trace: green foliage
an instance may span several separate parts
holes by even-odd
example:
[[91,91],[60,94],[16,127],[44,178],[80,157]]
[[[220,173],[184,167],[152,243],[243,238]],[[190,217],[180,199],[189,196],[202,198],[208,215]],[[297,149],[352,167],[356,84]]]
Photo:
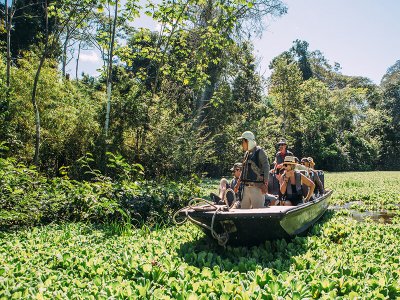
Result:
[[327,173],[325,180],[327,187],[334,190],[334,192],[331,198],[331,203],[335,205],[339,205],[343,206],[347,203],[354,203],[354,209],[358,210],[379,211],[383,211],[387,210],[394,211],[399,209],[400,197],[400,172],[348,172],[346,173]]
[[[380,162],[383,168],[398,169],[400,165],[400,160],[396,159],[400,150],[400,107],[400,75],[399,60],[396,64],[389,68],[387,73],[382,80],[383,94],[383,100],[380,104],[385,122],[382,126],[383,143],[386,145],[381,153]],[[393,158],[395,159],[388,159]]]
[[[181,207],[192,197],[199,194],[198,181],[195,177],[183,183],[171,182],[161,185],[152,181],[141,181],[143,167],[139,165],[129,165],[120,156],[109,153],[108,168],[113,171],[117,179],[113,182],[110,177],[104,176],[97,170],[90,167],[92,160],[89,156],[81,160],[82,172],[88,173],[93,180],[87,181],[70,180],[64,167],[61,171],[64,177],[49,179],[43,176],[33,167],[28,167],[12,158],[0,158],[0,227],[8,227],[16,225],[31,225],[46,224],[52,222],[75,221],[88,221],[98,223],[113,221],[135,220],[135,224],[146,222],[150,223],[159,222],[171,223],[172,212]],[[1,143],[1,151],[7,151],[5,144]]]
[[6,74],[6,65],[3,57],[1,54],[0,59],[0,140],[4,140],[8,134],[8,128],[7,123],[9,120],[9,102],[6,96],[7,95]]
[[297,117],[302,113],[303,107],[303,103],[300,97],[300,86],[302,82],[301,72],[298,66],[286,53],[274,60],[271,66],[275,70],[271,76],[270,81],[270,95],[274,100],[274,106],[277,111],[277,117],[280,118],[280,122],[282,125],[282,134],[285,135],[289,132],[293,134],[300,125],[298,122],[299,118]]
[[[308,44],[297,40],[291,49],[274,59],[270,66],[273,70],[269,84],[269,96],[274,101],[273,106],[277,111],[276,116],[282,125],[280,132],[289,142],[289,147],[298,157],[311,156],[318,162],[319,168],[336,171],[341,170],[370,170],[377,167],[382,154],[386,152],[384,148],[385,141],[383,131],[390,132],[386,128],[390,118],[380,104],[382,100],[382,94],[378,87],[365,78],[343,76],[330,66],[318,51],[311,52],[307,50]],[[301,71],[303,78],[299,77]]]
[[400,296],[399,274],[399,224],[386,225],[369,222],[360,223],[331,213],[314,226],[311,233],[305,237],[298,237],[289,241],[281,240],[271,241],[257,247],[245,248],[218,248],[209,242],[199,230],[192,225],[151,229],[147,226],[137,229],[129,226],[117,227],[113,224],[100,226],[81,224],[53,225],[0,234],[0,298],[70,298],[74,297],[93,298],[178,299],[327,299],[337,298],[394,299]]
[[[13,19],[13,30],[11,36],[11,52],[13,58],[17,58],[21,52],[26,51],[32,47],[34,47],[41,42],[43,37],[42,33],[44,33],[46,24],[44,18],[44,6],[38,1],[28,1],[24,0],[22,1],[17,1],[10,3],[15,13]],[[50,22],[50,28],[52,28],[53,22]]]
[[[69,177],[80,180],[90,178],[90,174],[80,173],[75,162],[89,152],[93,154],[90,167],[107,177],[122,181],[148,179],[159,181],[166,177],[190,178],[191,174],[218,176],[226,173],[233,163],[242,160],[242,152],[235,139],[242,131],[251,130],[256,134],[258,144],[265,148],[271,160],[276,151],[275,142],[283,136],[289,141],[289,148],[298,156],[313,156],[319,168],[336,171],[351,170],[398,169],[398,115],[398,62],[389,69],[382,82],[382,89],[366,78],[340,75],[340,64],[331,66],[319,50],[311,51],[307,42],[296,40],[292,47],[274,59],[271,65],[273,72],[268,81],[258,74],[257,62],[248,33],[261,32],[263,16],[280,16],[288,10],[282,1],[165,1],[146,4],[142,12],[136,1],[121,2],[118,7],[117,32],[113,62],[110,125],[106,140],[102,131],[106,109],[106,73],[95,79],[87,76],[73,82],[65,79],[57,69],[59,59],[64,62],[68,53],[77,50],[69,48],[68,40],[99,49],[105,66],[109,60],[112,14],[116,1],[81,1],[78,6],[68,0],[49,3],[51,48],[39,78],[37,100],[41,132],[39,169],[51,177],[60,175],[59,169],[70,165]],[[0,107],[5,109],[0,111],[0,138],[8,143],[12,153],[24,163],[30,164],[35,150],[35,116],[32,110],[32,87],[39,60],[37,56],[44,35],[34,34],[22,45],[13,40],[14,45],[10,97],[5,101],[5,63],[0,62]],[[13,34],[18,39],[25,25],[32,24],[32,33],[44,27],[42,9],[35,4],[19,11]],[[132,27],[130,22],[144,12],[160,25],[159,32]],[[105,165],[107,151],[118,154],[111,165]],[[39,15],[37,20],[29,20],[19,14],[25,11],[27,16]],[[140,165],[147,171],[142,175]],[[128,165],[133,168],[124,173]]]
[[[55,174],[61,166],[71,164],[86,152],[92,150],[97,137],[100,133],[100,127],[96,121],[97,115],[101,107],[99,100],[100,94],[94,90],[90,95],[78,88],[75,83],[61,80],[59,72],[54,67],[53,62],[49,62],[42,70],[41,77],[38,87],[38,104],[42,115],[41,120],[42,134],[41,154],[42,168],[50,174]],[[10,97],[9,109],[12,121],[8,125],[10,133],[7,140],[14,153],[26,161],[30,161],[33,156],[34,142],[34,117],[32,113],[30,96],[32,85],[31,79],[34,75],[37,61],[31,56],[19,60],[20,68],[13,69],[12,84],[12,91]]]

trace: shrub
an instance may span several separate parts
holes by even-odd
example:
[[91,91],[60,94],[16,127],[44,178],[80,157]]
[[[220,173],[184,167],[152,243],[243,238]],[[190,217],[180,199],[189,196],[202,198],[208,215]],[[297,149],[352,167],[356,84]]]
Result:
[[[193,194],[199,193],[198,178],[193,178],[187,182],[171,182],[162,184],[151,181],[143,181],[140,177],[137,170],[143,169],[137,165],[129,165],[120,160],[116,163],[116,155],[111,155],[114,166],[119,168],[119,176],[114,180],[105,176],[97,176],[88,181],[71,180],[64,172],[64,178],[57,177],[49,179],[39,173],[35,167],[29,167],[19,162],[14,158],[0,158],[0,227],[8,227],[16,225],[35,225],[53,222],[74,221],[85,221],[99,223],[130,219],[134,219],[137,223],[150,222],[170,222],[173,211],[184,205]],[[91,171],[98,175],[102,175],[96,170]],[[139,179],[135,181],[129,180],[135,177]]]

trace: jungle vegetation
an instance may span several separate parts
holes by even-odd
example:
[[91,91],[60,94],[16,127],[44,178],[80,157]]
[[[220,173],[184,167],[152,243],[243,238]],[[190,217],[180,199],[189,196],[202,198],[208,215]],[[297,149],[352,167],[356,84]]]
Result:
[[[331,66],[321,51],[309,49],[307,41],[295,40],[291,48],[277,56],[270,64],[272,75],[266,79],[257,72],[257,63],[250,37],[263,32],[263,17],[279,17],[287,12],[287,7],[279,0],[245,1],[163,1],[155,3],[86,0],[77,3],[66,0],[52,1],[16,0],[0,7],[3,21],[0,26],[2,54],[0,60],[0,139],[10,150],[3,155],[11,156],[28,165],[34,165],[48,176],[60,176],[60,168],[68,167],[72,178],[81,179],[82,173],[76,172],[77,162],[88,153],[92,153],[93,165],[107,175],[107,151],[123,157],[128,164],[141,164],[147,178],[184,177],[193,174],[216,176],[226,173],[231,164],[241,159],[241,153],[235,139],[244,130],[255,131],[258,142],[273,156],[276,142],[281,136],[287,138],[290,148],[298,157],[313,156],[319,168],[331,171],[399,169],[400,131],[400,61],[393,62],[379,85],[364,77],[354,77],[341,74],[339,62]],[[103,64],[101,76],[95,78],[79,72],[79,52],[86,48],[96,49],[102,54]],[[132,21],[145,15],[160,24],[160,32],[130,26]],[[76,74],[66,74],[66,63],[76,60]]]
[[[399,205],[400,172],[326,172],[326,186],[335,191],[330,202],[341,209],[328,211],[306,236],[274,241],[250,248],[218,248],[206,240],[202,232],[188,223],[180,227],[171,225],[173,212],[187,204],[191,197],[205,197],[217,187],[219,175],[227,175],[233,163],[241,160],[243,154],[235,138],[247,129],[254,132],[260,145],[273,157],[277,140],[285,136],[291,150],[299,157],[312,156],[319,169],[330,171],[357,171],[400,170],[400,60],[389,66],[379,85],[364,77],[347,76],[341,73],[340,62],[331,64],[321,51],[310,48],[307,41],[295,40],[291,47],[272,60],[270,78],[260,75],[251,37],[265,31],[264,19],[279,18],[289,10],[282,0],[166,0],[149,2],[130,0],[5,0],[0,5],[0,209],[0,299],[132,298],[139,299],[394,299],[400,297],[399,248],[400,225]],[[99,77],[93,77],[81,71],[81,54],[84,49],[94,49],[103,58]],[[133,26],[133,21],[148,17],[159,25],[158,31]],[[375,222],[367,215],[371,211],[384,211],[391,220]],[[353,210],[365,212],[367,216],[361,223],[352,218]],[[70,61],[76,62],[73,74],[67,72]]]

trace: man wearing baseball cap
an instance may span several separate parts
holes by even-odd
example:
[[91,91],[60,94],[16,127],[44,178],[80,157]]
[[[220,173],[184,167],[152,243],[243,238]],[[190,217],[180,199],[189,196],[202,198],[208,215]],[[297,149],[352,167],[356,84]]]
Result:
[[287,149],[287,143],[285,139],[283,137],[277,144],[279,150],[276,154],[274,163],[275,165],[274,169],[276,174],[277,172],[277,175],[282,168],[284,160],[286,156],[294,156],[292,152],[288,150]]
[[235,163],[233,167],[230,169],[232,172],[234,176],[230,183],[228,181],[226,178],[222,178],[220,182],[218,196],[214,193],[210,193],[210,196],[213,201],[217,204],[227,204],[230,208],[234,202],[239,199],[238,194],[239,193],[234,193],[233,190],[236,185],[242,170],[242,163]]
[[249,131],[245,131],[237,140],[241,140],[242,148],[245,153],[243,167],[240,178],[240,182],[244,184],[241,208],[260,208],[264,207],[265,199],[264,195],[267,193],[268,178],[269,172],[269,163],[268,158],[265,152],[261,147],[257,145],[254,134]]

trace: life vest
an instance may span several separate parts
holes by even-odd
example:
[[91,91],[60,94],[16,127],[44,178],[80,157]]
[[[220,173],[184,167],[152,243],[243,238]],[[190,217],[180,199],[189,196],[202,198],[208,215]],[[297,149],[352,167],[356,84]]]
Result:
[[[301,181],[301,173],[297,171],[296,170],[294,174],[295,176],[295,180],[296,190],[295,194],[299,195],[303,195],[303,191]],[[288,184],[287,185],[286,194],[288,195],[292,195],[294,194],[292,189],[292,185],[289,180]]]
[[254,152],[253,153],[249,152],[245,154],[247,158],[244,163],[243,168],[243,174],[242,178],[243,182],[258,182],[262,183],[263,182],[263,178],[261,174],[260,164],[259,157],[259,153],[262,147],[256,146],[256,148]]

